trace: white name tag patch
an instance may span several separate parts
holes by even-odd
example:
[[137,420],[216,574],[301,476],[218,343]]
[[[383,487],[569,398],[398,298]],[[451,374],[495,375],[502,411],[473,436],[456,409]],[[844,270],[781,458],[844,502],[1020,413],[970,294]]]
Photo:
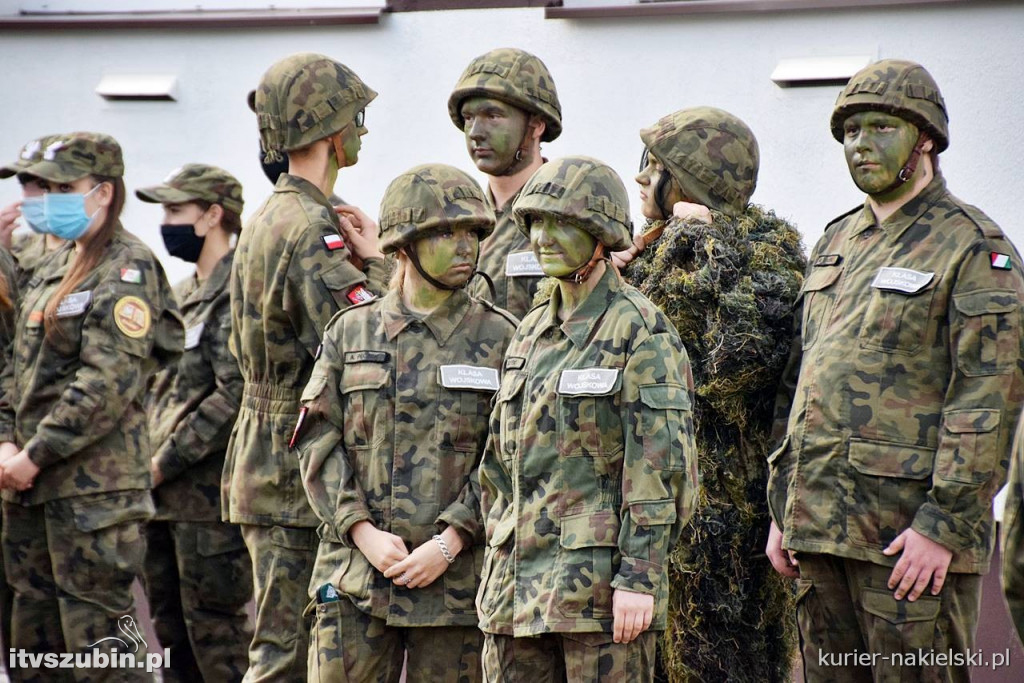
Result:
[[914,294],[924,289],[934,278],[934,272],[922,272],[904,268],[892,267],[884,267],[879,270],[870,286],[885,290],[902,292],[908,294]]
[[506,263],[506,276],[511,277],[543,277],[544,273],[535,254],[531,251],[512,252],[507,256]]
[[594,368],[582,370],[563,370],[560,376],[558,388],[558,395],[604,395],[611,391],[615,384],[619,373],[618,369]]
[[497,391],[499,387],[499,374],[497,369],[464,365],[444,365],[440,367],[441,377],[441,384],[446,388],[485,391]]
[[64,297],[61,301],[56,312],[56,317],[61,318],[77,316],[82,314],[86,311],[92,300],[92,291],[85,291],[72,294]]
[[200,340],[205,326],[205,322],[201,322],[196,325],[187,329],[186,334],[184,348],[186,350],[190,350],[199,346]]

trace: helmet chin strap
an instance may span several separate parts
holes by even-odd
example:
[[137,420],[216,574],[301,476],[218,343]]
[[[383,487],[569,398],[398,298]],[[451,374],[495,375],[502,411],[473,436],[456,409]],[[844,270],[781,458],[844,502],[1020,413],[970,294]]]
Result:
[[605,244],[598,242],[593,255],[588,262],[576,270],[564,276],[558,277],[559,280],[580,284],[588,279],[598,263],[605,259]]
[[514,157],[506,167],[493,175],[506,177],[514,175],[520,171],[528,165],[532,159],[528,157],[524,154],[525,145],[530,133],[530,126],[528,125],[516,150]]
[[348,162],[341,142],[341,134],[344,129],[330,136],[330,138],[335,154],[339,169],[343,168],[343,161]]
[[921,132],[913,149],[904,165],[899,172],[895,181],[886,188],[877,194],[886,194],[895,190],[910,180],[915,173],[926,142],[930,139],[926,133]]
[[465,288],[477,273],[477,267],[479,260],[479,249],[473,271],[463,284],[459,285],[449,285],[441,282],[431,276],[424,270],[414,249],[410,248],[412,245],[405,245],[401,249],[409,259],[413,266],[423,279],[436,288],[445,291],[457,291]]

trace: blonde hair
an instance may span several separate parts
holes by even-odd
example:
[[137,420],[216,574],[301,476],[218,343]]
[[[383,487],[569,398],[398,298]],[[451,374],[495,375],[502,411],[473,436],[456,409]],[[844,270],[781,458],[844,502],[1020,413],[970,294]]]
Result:
[[388,291],[393,291],[402,295],[405,276],[409,261],[407,256],[402,249],[395,253],[395,266],[388,284]]

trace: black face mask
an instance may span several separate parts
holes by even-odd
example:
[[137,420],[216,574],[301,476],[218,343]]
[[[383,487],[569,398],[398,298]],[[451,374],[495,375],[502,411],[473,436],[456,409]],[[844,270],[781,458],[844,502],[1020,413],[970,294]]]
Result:
[[205,237],[198,237],[195,233],[195,225],[183,225],[165,224],[160,227],[165,246],[169,254],[186,262],[195,263],[199,257],[205,241]]

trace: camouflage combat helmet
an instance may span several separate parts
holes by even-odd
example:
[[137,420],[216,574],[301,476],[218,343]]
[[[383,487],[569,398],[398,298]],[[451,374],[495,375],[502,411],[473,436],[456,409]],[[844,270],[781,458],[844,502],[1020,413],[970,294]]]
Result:
[[899,117],[913,124],[926,133],[934,140],[936,152],[943,152],[949,144],[948,116],[942,95],[930,73],[919,64],[908,61],[890,59],[871,64],[854,75],[837,99],[831,118],[830,125],[833,137],[841,143],[844,138],[843,125],[847,117],[858,112],[870,110],[880,111]]
[[69,183],[90,175],[120,178],[125,173],[121,147],[114,138],[106,134],[90,132],[75,132],[49,137],[38,160],[17,172],[21,175],[28,175],[38,177],[56,183]]
[[391,253],[412,242],[439,231],[461,227],[478,230],[481,240],[493,231],[495,223],[494,213],[488,206],[481,188],[473,178],[454,167],[442,164],[427,164],[412,168],[392,181],[386,190],[380,209],[379,222],[381,233],[381,248],[384,253]]
[[35,139],[25,144],[20,151],[17,159],[10,163],[0,167],[0,179],[8,178],[21,172],[41,159],[44,148],[56,137],[51,135]]
[[621,179],[609,166],[593,158],[580,156],[557,159],[546,163],[533,175],[521,191],[513,206],[513,217],[518,228],[529,235],[528,218],[547,215],[569,220],[596,237],[599,242],[612,251],[622,251],[631,245],[631,228],[627,193]]
[[272,65],[263,76],[258,87],[249,94],[249,106],[257,114],[261,142],[268,164],[283,158],[282,153],[302,148],[341,131],[345,126],[353,123],[356,114],[378,95],[346,66],[326,56],[312,53],[300,53],[285,58]]
[[[653,125],[640,131],[640,136],[647,149],[656,156],[679,186],[687,199],[731,216],[739,215],[745,210],[756,186],[759,163],[759,148],[754,134],[742,120],[723,110],[711,107],[697,107],[678,111],[662,118]],[[670,215],[672,207],[662,207]]]
[[238,180],[228,172],[218,167],[202,164],[187,164],[172,171],[161,184],[137,189],[136,194],[139,199],[146,202],[165,204],[181,204],[199,200],[223,206],[227,210],[240,215],[243,208],[242,187]]
[[459,131],[464,129],[461,111],[463,101],[472,97],[484,97],[498,99],[530,113],[539,115],[547,124],[541,139],[545,142],[554,141],[560,134],[562,129],[560,104],[554,82],[545,64],[535,56],[517,48],[499,48],[491,51],[474,59],[462,74],[448,100],[449,115]]

